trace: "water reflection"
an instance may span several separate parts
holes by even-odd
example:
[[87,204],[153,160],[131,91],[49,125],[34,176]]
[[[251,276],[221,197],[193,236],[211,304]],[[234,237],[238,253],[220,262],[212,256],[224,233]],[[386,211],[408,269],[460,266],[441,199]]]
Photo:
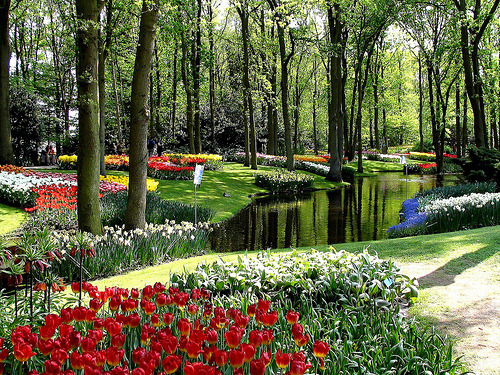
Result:
[[384,173],[375,177],[357,178],[349,188],[337,190],[320,191],[298,195],[257,198],[237,215],[223,223],[212,233],[211,248],[217,251],[230,251],[298,247],[382,239],[386,237],[386,230],[399,222],[399,213],[402,201],[418,192],[437,186],[456,184],[459,179],[455,176],[445,176],[438,179],[434,176],[418,176],[412,175],[407,178],[401,173]]

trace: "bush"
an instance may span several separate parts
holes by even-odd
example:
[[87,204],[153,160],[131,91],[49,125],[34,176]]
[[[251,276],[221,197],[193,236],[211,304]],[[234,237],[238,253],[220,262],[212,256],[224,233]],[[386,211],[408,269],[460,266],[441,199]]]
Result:
[[493,181],[500,182],[500,151],[495,149],[480,148],[474,147],[470,147],[468,150],[468,158],[460,160],[461,162],[466,179],[472,182]]
[[[195,210],[194,206],[179,202],[166,200],[160,197],[158,193],[148,191],[146,197],[146,223],[163,224],[167,221],[173,220],[177,223],[184,221],[194,223]],[[107,226],[122,225],[125,221],[125,217],[128,193],[124,190],[115,194],[109,194],[101,199],[101,216],[103,224]],[[199,222],[206,222],[210,220],[214,213],[211,209],[204,207],[197,207],[197,218]]]
[[312,188],[313,180],[312,176],[284,170],[276,170],[269,173],[255,175],[255,184],[268,190],[272,193],[294,193],[304,191]]

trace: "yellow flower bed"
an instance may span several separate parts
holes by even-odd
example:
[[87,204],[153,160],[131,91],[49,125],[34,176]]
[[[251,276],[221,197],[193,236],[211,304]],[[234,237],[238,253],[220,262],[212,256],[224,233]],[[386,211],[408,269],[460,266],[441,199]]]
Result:
[[[129,182],[129,177],[127,176],[112,176],[114,175],[102,176],[101,174],[100,179],[101,181],[105,181],[118,183],[124,185],[128,188]],[[159,183],[158,181],[151,179],[147,179],[147,190],[150,191],[156,191],[157,187]]]
[[77,161],[77,155],[62,155],[58,158],[61,163],[76,163]]
[[430,153],[414,152],[410,152],[410,157],[411,159],[427,161],[431,161],[435,160],[436,157],[434,153]]
[[208,160],[213,161],[217,161],[222,160],[222,156],[215,154],[178,154],[172,153],[170,154],[164,154],[161,156],[166,156],[174,158],[187,158],[196,159],[196,158]]

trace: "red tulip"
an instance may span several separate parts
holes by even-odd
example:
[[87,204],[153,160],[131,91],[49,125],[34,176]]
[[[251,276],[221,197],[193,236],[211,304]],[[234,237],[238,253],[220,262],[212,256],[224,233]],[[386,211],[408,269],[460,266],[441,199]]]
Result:
[[217,331],[211,329],[207,329],[206,332],[206,339],[209,344],[214,345],[217,343],[218,337]]
[[253,317],[255,315],[256,311],[256,305],[254,304],[252,304],[248,306],[247,311],[248,316]]
[[259,299],[258,303],[257,310],[259,310],[262,312],[266,312],[269,310],[271,303],[271,301]]
[[172,335],[168,336],[160,341],[164,351],[168,354],[174,354],[177,348],[178,344],[177,338]]
[[228,361],[229,357],[229,353],[226,351],[217,349],[217,350],[214,351],[213,356],[214,359],[216,364],[220,367],[223,367]]
[[286,315],[286,319],[288,323],[293,325],[294,324],[298,322],[300,315],[299,313],[289,310]]
[[4,372],[4,367],[3,363],[0,363],[0,375],[2,375]]
[[83,357],[79,352],[75,351],[71,353],[70,358],[70,362],[72,367],[76,370],[81,370],[84,368],[84,364]]
[[90,309],[97,312],[102,307],[103,303],[101,300],[97,299],[93,298],[95,299],[90,300],[89,307],[90,305]]
[[253,345],[244,343],[242,344],[241,345],[241,350],[243,350],[245,356],[244,361],[246,363],[250,362],[254,357],[256,353],[256,349]]
[[141,318],[140,317],[137,313],[136,313],[129,315],[127,318],[128,324],[131,328],[135,328],[139,326]]
[[327,355],[330,348],[330,346],[326,343],[322,341],[317,340],[313,345],[313,351],[315,356],[319,358],[323,358]]
[[118,366],[118,365],[121,361],[124,355],[124,350],[118,350],[117,348],[113,347],[109,347],[106,351],[106,358],[108,365],[113,366]]
[[325,369],[325,363],[323,358],[319,358],[320,362],[320,369],[323,370]]
[[229,353],[229,360],[231,367],[236,368],[242,367],[244,363],[244,360],[245,356],[243,351],[238,349],[231,349]]
[[60,315],[62,324],[66,324],[70,323],[73,319],[73,310],[70,308],[64,308],[63,310],[62,308]]
[[224,336],[225,336],[225,341],[229,348],[233,349],[239,346],[241,341],[242,336],[242,332],[235,330],[231,330],[227,332],[226,332]]
[[122,324],[115,321],[110,321],[105,326],[108,332],[111,336],[114,336],[121,333],[122,328]]
[[[55,328],[59,327],[61,325],[62,321],[61,317],[55,314],[49,314],[45,316],[45,323],[47,326],[51,326]],[[1,344],[0,346],[1,348]]]
[[188,300],[189,300],[189,296],[188,294],[183,292],[179,292],[174,295],[174,302],[180,309],[184,309],[185,305],[186,305]]
[[174,316],[172,313],[164,313],[163,316],[163,322],[168,326],[172,323]]
[[294,338],[294,340],[295,342],[298,347],[301,347],[305,345],[309,342],[309,335],[307,334],[302,336]]
[[82,306],[83,307],[76,307],[73,311],[73,316],[75,320],[75,321],[80,322],[84,321],[86,316],[87,310],[86,308]]
[[200,289],[194,288],[191,293],[191,298],[193,301],[197,301],[201,298],[202,294]]
[[61,365],[69,358],[68,352],[66,350],[62,349],[55,349],[51,355],[51,359],[57,362]]
[[95,364],[98,368],[106,363],[106,350],[101,350],[95,353]]
[[116,348],[119,349],[123,348],[123,345],[124,347],[126,337],[125,336],[123,333],[121,333],[111,337],[111,345]]
[[201,351],[201,346],[200,344],[190,340],[190,341],[187,342],[186,347],[186,351],[189,358],[194,359],[198,357]]
[[[0,350],[0,363],[4,362],[7,357],[9,353],[7,349],[4,348],[3,350]],[[44,341],[39,341],[42,342]],[[1,348],[1,344],[0,346]]]
[[57,362],[53,360],[45,360],[44,364],[45,366],[45,372],[48,374],[59,374],[61,369],[61,365]]
[[171,354],[166,357],[162,362],[162,366],[166,374],[172,374],[176,372],[180,367],[182,363],[182,357],[178,355]]
[[71,285],[72,292],[76,294],[79,293],[80,289],[80,283],[78,282],[73,282]]
[[249,343],[255,347],[256,348],[257,348],[262,344],[263,340],[263,336],[261,331],[256,330],[252,330],[249,334]]
[[259,359],[255,359],[250,362],[250,374],[253,375],[264,375],[266,370],[266,366],[263,360]]
[[137,300],[139,298],[140,294],[137,288],[132,288],[130,294],[132,299]]
[[89,337],[86,337],[82,339],[81,343],[81,347],[83,352],[93,352],[97,343],[95,340]]
[[[121,296],[117,295],[116,295],[112,297],[109,302],[109,309],[112,311],[117,311],[118,309],[122,304]],[[123,302],[125,302],[124,300]]]
[[161,323],[160,322],[159,316],[158,314],[154,314],[152,315],[151,316],[151,324],[155,327],[159,327]]
[[165,294],[161,293],[156,296],[156,302],[157,306],[162,307],[166,305],[167,300],[167,296]]
[[42,326],[40,326],[39,333],[40,338],[43,340],[47,340],[53,337],[55,333],[56,327],[44,325]]
[[265,345],[270,345],[271,343],[274,339],[274,335],[271,329],[265,329],[263,330],[262,331],[262,335],[263,339],[262,343]]
[[196,315],[196,312],[197,314],[199,308],[198,305],[191,304],[189,305],[188,306],[188,313],[192,315]]
[[189,336],[192,326],[190,322],[186,319],[185,318],[181,318],[178,322],[178,328],[181,335],[185,336]]
[[303,336],[303,327],[302,325],[298,323],[294,323],[292,326],[292,330],[291,330],[293,338],[299,337]]
[[132,353],[132,360],[136,365],[140,365],[141,364],[146,354],[146,349],[145,349],[141,347],[138,347],[134,349]]
[[290,369],[289,374],[292,375],[303,375],[307,369],[311,367],[311,363],[306,364],[302,361],[294,360],[292,360],[290,365]]
[[159,294],[164,292],[166,288],[165,287],[162,283],[158,282],[156,282],[153,288],[156,294]]
[[28,360],[33,356],[37,354],[32,350],[32,346],[28,344],[26,344],[20,343],[22,344],[18,344],[14,345],[14,355],[15,359],[21,362],[24,362]]
[[276,363],[279,368],[286,368],[289,364],[291,360],[291,354],[287,353],[282,353],[280,349],[278,349],[275,358]]
[[142,298],[149,301],[153,296],[154,296],[155,292],[152,286],[150,285],[148,285],[144,287],[142,291]]
[[272,311],[274,312],[260,314],[260,319],[262,324],[267,327],[270,327],[276,323],[278,319],[278,316],[277,311]]

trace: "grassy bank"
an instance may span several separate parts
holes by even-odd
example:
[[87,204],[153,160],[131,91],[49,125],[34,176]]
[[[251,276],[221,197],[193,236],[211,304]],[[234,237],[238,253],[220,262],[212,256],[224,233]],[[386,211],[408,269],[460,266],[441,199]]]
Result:
[[26,221],[27,217],[27,213],[22,210],[18,208],[13,207],[1,204],[0,205],[0,236],[8,233],[13,231]]

